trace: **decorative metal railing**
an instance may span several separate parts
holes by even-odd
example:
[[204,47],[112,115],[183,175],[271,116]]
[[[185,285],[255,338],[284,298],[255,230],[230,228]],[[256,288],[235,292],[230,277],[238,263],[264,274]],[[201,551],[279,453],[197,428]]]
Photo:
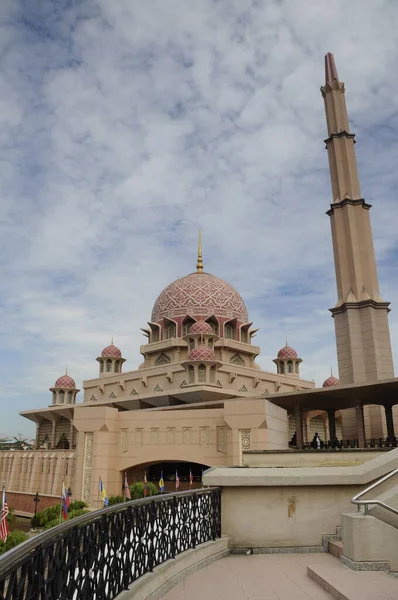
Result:
[[0,559],[0,600],[112,600],[142,575],[152,571],[158,565],[197,545],[221,537],[221,490],[217,487],[186,492],[157,496],[141,500],[130,501],[78,517],[34,537],[4,554]]

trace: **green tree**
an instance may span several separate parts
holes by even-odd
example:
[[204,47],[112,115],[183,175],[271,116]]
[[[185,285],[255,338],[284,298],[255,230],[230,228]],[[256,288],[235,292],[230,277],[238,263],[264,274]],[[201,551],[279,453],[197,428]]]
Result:
[[[145,497],[144,492],[144,485],[141,481],[136,483],[130,486],[131,499],[137,499]],[[148,496],[154,496],[159,493],[158,488],[152,482],[148,482],[147,487],[148,485]]]
[[0,555],[6,552],[12,548],[27,540],[29,536],[24,532],[20,530],[16,530],[9,533],[6,542],[0,541]]

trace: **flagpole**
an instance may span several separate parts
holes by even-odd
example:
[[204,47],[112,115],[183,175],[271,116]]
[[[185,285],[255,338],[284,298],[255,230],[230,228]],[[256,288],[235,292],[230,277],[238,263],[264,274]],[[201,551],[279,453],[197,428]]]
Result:
[[97,493],[97,504],[101,503],[100,502],[100,489],[101,477],[99,476],[98,488]]
[[59,523],[60,525],[62,521],[62,517],[63,501],[63,495],[62,497],[63,492],[64,482],[62,482],[61,498],[60,509],[59,519]]

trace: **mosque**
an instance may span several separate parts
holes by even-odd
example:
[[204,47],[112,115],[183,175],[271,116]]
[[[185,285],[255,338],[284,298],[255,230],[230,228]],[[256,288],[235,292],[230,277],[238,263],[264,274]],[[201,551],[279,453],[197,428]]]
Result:
[[327,213],[331,222],[338,299],[331,312],[335,325],[340,381],[331,374],[317,390],[314,382],[300,378],[301,356],[287,344],[276,353],[274,372],[262,371],[256,363],[260,348],[254,344],[255,331],[240,293],[226,282],[204,270],[201,237],[199,233],[196,271],[173,282],[161,292],[154,304],[150,320],[142,330],[148,341],[140,349],[143,361],[135,371],[124,370],[125,356],[113,342],[97,356],[97,376],[83,382],[83,401],[77,402],[79,390],[70,374],[61,375],[51,389],[51,406],[20,413],[36,424],[36,451],[4,454],[0,461],[0,473],[11,491],[58,496],[62,479],[70,483],[75,495],[94,507],[98,501],[98,480],[105,482],[109,494],[120,493],[126,475],[130,484],[144,477],[157,482],[163,470],[167,490],[173,489],[177,469],[183,490],[192,471],[196,485],[200,485],[202,469],[212,466],[240,465],[244,450],[283,450],[293,446],[302,448],[309,444],[317,431],[323,443],[365,446],[369,440],[395,440],[395,401],[398,381],[394,377],[388,321],[389,304],[380,296],[369,214],[370,207],[361,196],[354,148],[355,136],[349,130],[344,83],[340,82],[332,54],[325,58],[325,83],[321,90],[325,105],[328,136],[325,142],[328,153],[332,190],[332,203]]

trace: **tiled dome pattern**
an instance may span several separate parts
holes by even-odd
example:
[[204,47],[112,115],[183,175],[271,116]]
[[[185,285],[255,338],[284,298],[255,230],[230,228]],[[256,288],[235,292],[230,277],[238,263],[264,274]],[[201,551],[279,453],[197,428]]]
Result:
[[293,359],[298,358],[297,352],[292,348],[287,345],[286,346],[279,350],[277,357],[277,358],[282,359]]
[[210,324],[204,321],[198,321],[192,325],[189,331],[189,333],[196,334],[212,334],[213,330]]
[[340,384],[339,380],[335,377],[333,376],[331,376],[325,380],[322,387],[328,387],[339,386]]
[[57,379],[54,386],[56,388],[62,388],[75,389],[76,387],[75,381],[68,375],[65,374]]
[[120,349],[115,346],[115,345],[111,344],[103,349],[101,355],[102,357],[111,358],[121,358],[122,356]]
[[189,357],[189,360],[196,361],[202,360],[205,361],[211,361],[215,359],[215,357],[213,349],[209,348],[210,347],[203,345],[201,345],[191,350]]
[[189,314],[193,316],[198,315],[209,317],[213,315],[237,319],[244,323],[248,322],[248,314],[244,301],[238,292],[226,282],[210,274],[195,272],[173,282],[161,292],[154,305],[152,313],[152,322],[159,322],[163,317],[172,318]]

